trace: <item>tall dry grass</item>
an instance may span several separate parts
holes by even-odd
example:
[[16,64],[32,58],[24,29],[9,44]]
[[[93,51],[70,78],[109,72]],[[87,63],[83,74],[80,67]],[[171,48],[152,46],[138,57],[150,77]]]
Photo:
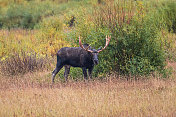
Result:
[[10,78],[0,77],[0,116],[11,116],[18,117],[22,116],[29,117],[35,117],[52,116],[56,117],[60,116],[65,117],[73,116],[80,117],[78,116],[89,117],[95,116],[98,117],[106,116],[123,117],[130,116],[130,117],[153,116],[176,116],[176,99],[175,101],[176,93],[176,84],[175,80],[165,80],[153,79],[134,81],[129,81],[117,79],[111,75],[108,79],[112,80],[99,81],[101,80],[90,81],[86,83],[84,82],[76,82],[70,81],[67,83],[62,83],[58,82],[52,86],[50,83],[50,72],[39,72],[31,74],[31,73],[21,76]]

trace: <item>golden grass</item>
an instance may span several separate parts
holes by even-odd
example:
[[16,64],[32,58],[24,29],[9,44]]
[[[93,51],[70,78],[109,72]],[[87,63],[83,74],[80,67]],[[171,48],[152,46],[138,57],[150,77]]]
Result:
[[165,80],[154,79],[134,81],[117,80],[111,76],[112,80],[100,81],[91,81],[86,83],[81,81],[77,82],[71,81],[67,83],[62,83],[58,82],[53,85],[50,84],[49,72],[41,72],[39,73],[30,73],[24,76],[20,77],[9,78],[1,77],[0,80],[0,116],[5,117],[5,116],[30,117],[34,117],[38,116],[41,117],[45,116],[64,117],[74,116],[93,117],[91,116],[100,117],[105,116],[124,117],[128,116],[132,117],[151,116],[176,116],[176,84],[175,80]]

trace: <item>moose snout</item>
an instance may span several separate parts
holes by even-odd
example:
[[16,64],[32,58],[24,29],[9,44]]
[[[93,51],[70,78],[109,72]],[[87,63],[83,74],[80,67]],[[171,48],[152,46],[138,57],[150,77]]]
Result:
[[97,65],[98,63],[98,59],[96,59],[92,60],[94,61],[94,65]]

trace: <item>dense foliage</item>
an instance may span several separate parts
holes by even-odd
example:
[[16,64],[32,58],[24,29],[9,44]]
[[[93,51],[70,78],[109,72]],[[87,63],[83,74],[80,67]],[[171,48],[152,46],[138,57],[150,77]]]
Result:
[[[106,5],[100,5],[96,8],[94,10],[92,18],[90,22],[90,18],[84,19],[77,23],[77,28],[73,35],[76,36],[80,35],[84,38],[86,42],[92,43],[97,48],[105,44],[105,35],[112,34],[112,38],[108,49],[100,54],[100,65],[96,67],[96,73],[105,73],[110,71],[114,71],[118,72],[122,74],[135,75],[146,75],[152,73],[156,71],[165,75],[169,72],[165,67],[166,65],[166,61],[167,57],[165,51],[165,44],[167,44],[167,39],[162,37],[164,36],[160,33],[164,30],[174,32],[174,23],[169,23],[166,21],[175,22],[175,13],[172,11],[176,11],[170,4],[173,2],[163,2],[162,5],[163,11],[159,7],[159,6],[155,8],[151,11],[147,9],[148,4],[155,5],[155,3],[145,2],[140,1],[134,2],[130,2],[118,2],[113,4],[111,3],[106,3]],[[171,14],[170,18],[167,14]],[[162,18],[163,20],[157,21]],[[160,12],[163,12],[161,15]]]
[[[35,29],[34,33],[30,33],[27,35],[18,36],[14,41],[13,37],[13,33],[7,36],[3,33],[0,38],[1,46],[0,55],[1,61],[8,61],[10,57],[14,56],[14,53],[20,55],[21,52],[34,53],[41,57],[52,56],[52,58],[61,47],[70,46],[78,46],[78,40],[79,34],[82,38],[84,43],[88,43],[97,49],[98,48],[105,45],[105,39],[106,35],[111,35],[112,39],[108,48],[99,54],[99,58],[100,64],[95,67],[95,76],[105,75],[106,73],[117,72],[121,74],[132,75],[147,75],[156,72],[165,75],[167,74],[166,63],[167,58],[172,59],[175,57],[175,39],[172,35],[176,32],[176,2],[171,0],[149,1],[118,0],[114,1],[108,0],[92,0],[94,1],[86,0],[61,0],[47,1],[33,0],[29,1],[25,0],[21,0],[11,3],[1,0],[0,4],[2,7],[0,10],[0,28],[5,29],[23,28],[24,29]],[[73,69],[71,74],[78,77],[79,71]],[[21,43],[21,47],[17,46]],[[15,42],[17,45],[13,45]]]

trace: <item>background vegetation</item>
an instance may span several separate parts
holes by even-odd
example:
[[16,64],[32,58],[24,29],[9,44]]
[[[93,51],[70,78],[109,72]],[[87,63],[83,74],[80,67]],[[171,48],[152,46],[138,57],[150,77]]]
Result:
[[[37,66],[32,62],[37,62],[41,64],[41,60],[45,60],[38,69],[42,68],[51,70],[54,69],[55,63],[55,53],[61,48],[67,46],[78,46],[78,37],[80,34],[83,39],[84,43],[92,44],[93,47],[97,48],[105,45],[105,35],[109,35],[113,36],[107,49],[102,52],[99,56],[100,64],[94,68],[94,76],[103,76],[107,73],[116,73],[130,76],[134,76],[154,74],[160,74],[166,77],[169,75],[170,71],[166,66],[167,64],[167,60],[175,60],[175,44],[176,22],[176,2],[173,0],[166,1],[166,0],[155,1],[145,0],[141,1],[129,0],[128,1],[122,0],[69,0],[11,0],[12,1],[0,0],[0,26],[1,30],[0,37],[0,48],[1,72],[7,74],[12,74],[25,73],[29,71],[34,71],[37,69],[27,69],[19,64],[15,64],[14,70],[11,70],[14,63],[9,61],[15,61],[22,64],[26,63],[25,61],[28,57],[34,59],[29,59],[29,67],[34,68]],[[71,75],[77,77],[80,71],[75,70],[73,69]],[[20,72],[24,70],[25,72]]]

